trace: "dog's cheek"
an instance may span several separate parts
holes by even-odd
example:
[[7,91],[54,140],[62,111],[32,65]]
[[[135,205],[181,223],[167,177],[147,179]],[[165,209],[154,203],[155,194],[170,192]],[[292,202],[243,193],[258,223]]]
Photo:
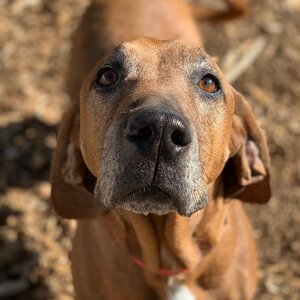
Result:
[[120,160],[123,156],[122,147],[122,136],[120,130],[122,123],[119,119],[119,121],[111,123],[102,139],[103,143],[101,147],[101,163],[98,169],[99,174],[95,190],[96,196],[104,205],[108,207],[112,207],[113,203],[113,194],[118,183],[118,179],[123,170],[122,162],[121,164]]
[[229,150],[230,132],[230,116],[227,110],[223,107],[214,110],[214,112],[202,117],[202,123],[198,127],[202,129],[198,131],[199,149],[199,155],[202,167],[203,176],[205,181],[207,185],[211,183],[214,179],[215,180],[222,170],[230,154]]
[[113,115],[112,107],[105,104],[103,100],[95,91],[91,91],[84,86],[81,91],[80,104],[80,146],[84,160],[87,166],[90,171],[95,177],[99,177],[100,173],[101,165],[102,161],[105,138],[108,127]]
[[100,163],[100,159],[99,154],[97,151],[98,146],[97,140],[89,138],[90,134],[89,131],[85,132],[87,131],[82,130],[80,141],[80,146],[83,158],[85,163],[89,170],[95,177],[99,176]]
[[81,112],[80,125],[80,147],[84,161],[90,171],[95,177],[99,177],[100,161],[100,155],[101,155],[100,151],[103,147],[100,142],[101,140],[101,132],[98,127],[100,126],[94,123],[94,119],[84,112]]

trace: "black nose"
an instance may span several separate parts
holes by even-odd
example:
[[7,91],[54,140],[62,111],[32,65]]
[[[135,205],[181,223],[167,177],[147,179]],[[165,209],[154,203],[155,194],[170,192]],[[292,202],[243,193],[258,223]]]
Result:
[[124,128],[124,136],[131,146],[135,147],[136,151],[145,155],[156,154],[159,150],[159,155],[162,155],[164,159],[168,160],[170,159],[174,159],[186,151],[192,140],[190,130],[185,120],[177,112],[170,110],[158,108],[147,108],[145,109],[141,109],[134,112],[129,116]]

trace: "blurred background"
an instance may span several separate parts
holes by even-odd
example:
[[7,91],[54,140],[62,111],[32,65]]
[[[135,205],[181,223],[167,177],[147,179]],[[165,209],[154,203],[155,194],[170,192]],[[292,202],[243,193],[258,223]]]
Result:
[[[52,152],[56,144],[56,130],[68,100],[64,87],[64,74],[70,46],[70,37],[85,10],[88,0],[0,0],[0,299],[11,300],[73,299],[73,291],[67,252],[70,248],[69,224],[55,216],[48,202],[50,193],[49,172]],[[268,136],[272,161],[273,199],[265,206],[247,205],[252,222],[259,252],[260,274],[259,290],[256,299],[300,299],[300,122],[300,0],[251,0],[250,5],[250,14],[242,19],[220,24],[203,23],[199,25],[204,38],[206,51],[217,58],[236,88],[245,95],[252,105]]]

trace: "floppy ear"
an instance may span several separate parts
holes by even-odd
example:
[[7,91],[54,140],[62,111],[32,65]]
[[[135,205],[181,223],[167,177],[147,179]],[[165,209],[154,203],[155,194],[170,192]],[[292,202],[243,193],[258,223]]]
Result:
[[268,201],[271,196],[269,171],[270,165],[269,151],[265,133],[261,128],[258,123],[249,104],[242,95],[234,90],[235,100],[235,112],[233,121],[230,145],[230,149],[231,157],[226,164],[222,173],[224,186],[224,196],[228,198],[237,198],[245,202],[258,203],[264,203]]
[[67,113],[64,118],[59,131],[58,136],[57,146],[55,150],[52,162],[51,179],[51,196],[54,209],[59,215],[65,218],[93,218],[105,213],[106,209],[101,206],[96,200],[93,195],[93,191],[96,179],[90,172],[84,163],[79,146],[79,117],[78,108]]

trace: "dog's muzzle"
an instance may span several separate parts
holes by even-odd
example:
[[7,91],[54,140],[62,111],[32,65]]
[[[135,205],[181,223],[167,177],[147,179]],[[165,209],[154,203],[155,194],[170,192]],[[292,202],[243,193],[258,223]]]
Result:
[[[188,216],[206,205],[207,199],[206,189],[203,188],[198,153],[198,145],[192,134],[188,121],[179,113],[172,109],[146,106],[132,110],[120,126],[121,134],[111,131],[108,135],[116,140],[110,144],[117,145],[118,152],[114,153],[114,147],[106,148],[111,150],[107,155],[108,163],[104,164],[103,174],[110,174],[99,178],[95,189],[96,196],[107,208],[121,208],[144,214],[153,213],[162,215],[174,211],[182,215]],[[112,130],[117,126],[111,126]],[[113,160],[114,165],[110,165]]]

